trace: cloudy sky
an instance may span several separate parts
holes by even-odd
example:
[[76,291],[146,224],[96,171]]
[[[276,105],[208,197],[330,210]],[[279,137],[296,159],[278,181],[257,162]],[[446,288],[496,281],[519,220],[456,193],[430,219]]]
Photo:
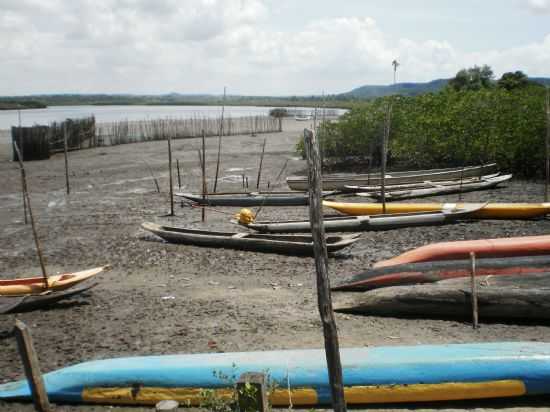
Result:
[[171,0],[0,0],[0,96],[45,93],[220,93],[226,85],[230,94],[271,95],[338,93],[366,84],[387,84],[392,82],[392,60],[399,60],[398,81],[425,81],[454,75],[460,68],[489,63],[497,76],[506,71],[521,70],[532,76],[550,76],[550,0]]

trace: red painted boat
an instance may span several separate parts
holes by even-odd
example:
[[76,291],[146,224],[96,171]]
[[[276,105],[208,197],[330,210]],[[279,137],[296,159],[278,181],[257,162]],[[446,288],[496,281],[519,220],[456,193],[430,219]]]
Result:
[[475,252],[477,258],[550,255],[550,235],[543,235],[541,236],[531,236],[504,238],[471,240],[446,242],[435,243],[423,246],[406,252],[393,258],[375,263],[373,267],[376,268],[410,263],[442,260],[465,259],[469,258],[469,252]]
[[[350,280],[332,289],[336,291],[365,291],[384,287],[437,282],[441,280],[471,276],[471,263],[469,258],[463,260],[452,260],[429,262],[422,262],[377,268],[357,274]],[[550,273],[550,255],[541,256],[476,259],[476,276],[526,276],[544,273]]]

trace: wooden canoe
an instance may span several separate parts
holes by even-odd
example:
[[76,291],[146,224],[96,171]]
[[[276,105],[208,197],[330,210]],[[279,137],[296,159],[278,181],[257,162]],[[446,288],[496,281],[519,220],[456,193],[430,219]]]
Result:
[[[355,275],[348,281],[332,289],[339,291],[364,291],[392,286],[431,283],[447,279],[471,276],[471,263],[469,258],[462,260],[453,260],[413,263],[377,268]],[[527,276],[542,273],[550,273],[550,255],[541,256],[476,259],[476,276],[486,276],[490,275],[497,276]]]
[[[471,218],[490,219],[526,219],[542,217],[550,212],[550,203],[489,203],[470,215]],[[386,213],[390,214],[397,213],[423,212],[432,211],[439,211],[447,209],[463,208],[475,205],[475,203],[390,203],[386,205]],[[350,203],[327,201],[323,201],[323,205],[334,209],[348,215],[368,215],[381,214],[383,210],[381,203]]]
[[64,290],[72,287],[100,273],[108,268],[108,266],[104,266],[73,273],[68,273],[56,275],[52,275],[48,277],[48,288],[45,288],[43,277],[40,276],[28,278],[8,279],[0,279],[0,296],[16,296],[32,294],[39,294],[47,290],[56,291]]
[[486,258],[541,255],[550,255],[550,235],[543,235],[541,236],[530,236],[503,238],[456,241],[435,243],[427,245],[411,250],[393,258],[375,263],[373,267],[377,268],[411,263],[442,260],[465,259],[469,258],[469,253],[475,251],[477,258]]
[[[326,232],[363,231],[375,231],[396,229],[406,227],[437,225],[448,224],[453,223],[460,219],[464,219],[483,206],[476,206],[463,209],[447,209],[435,212],[426,212],[365,216],[333,216],[324,218],[324,227]],[[247,224],[245,226],[256,231],[266,233],[286,233],[311,232],[311,225],[309,220],[289,220],[291,221],[267,222],[255,222]]]
[[[486,175],[492,173],[496,170],[497,166],[495,163],[476,166],[471,166],[463,168],[453,168],[395,172],[387,172],[385,179],[385,183],[389,185],[396,184],[401,184],[422,182],[428,180],[434,181],[467,178]],[[381,184],[380,173],[373,173],[369,176],[368,174],[344,174],[324,175],[322,178],[322,186],[323,190],[335,190],[342,189],[349,185],[377,185]],[[294,190],[304,191],[308,190],[308,180],[307,176],[289,176],[286,180],[289,187]]]
[[[331,402],[329,378],[327,371],[325,349],[294,350],[129,357],[89,361],[48,373],[43,376],[48,397],[53,403],[84,403],[107,404],[154,405],[160,400],[173,399],[183,405],[200,406],[204,389],[210,389],[220,399],[233,399],[235,380],[245,372],[264,372],[274,385],[270,398],[271,404],[278,408],[316,406],[329,406]],[[345,348],[340,350],[345,398],[347,405],[402,403],[515,397],[550,393],[550,344],[537,342],[495,342],[489,343]],[[0,385],[0,400],[31,401],[32,397],[26,380]]]
[[[248,193],[216,194],[217,193],[209,194],[203,199],[201,194],[181,193],[176,193],[175,195],[191,201],[199,205],[208,206],[232,206],[239,207],[262,206],[301,206],[309,204],[309,196],[307,192],[302,193],[296,192],[250,192]],[[323,197],[333,194],[335,192],[324,192]]]
[[0,296],[0,314],[19,312],[40,309],[51,305],[63,300],[68,299],[89,290],[97,285],[97,283],[92,283],[90,284],[83,284],[65,290],[44,292],[43,294],[35,295],[11,296]]
[[[451,186],[459,184],[471,183],[493,178],[501,175],[498,172],[493,174],[462,179],[458,179],[442,181],[432,181],[428,180],[420,182],[404,184],[385,185],[386,192],[393,191],[406,190],[432,188],[439,186]],[[340,191],[347,193],[357,193],[378,192],[382,189],[380,185],[368,185],[364,186],[348,185]]]
[[[465,193],[475,191],[485,190],[494,188],[500,184],[512,179],[512,174],[508,174],[492,178],[469,183],[441,186],[436,185],[430,188],[422,188],[409,190],[389,191],[385,193],[385,199],[388,201],[394,201],[425,197],[459,193]],[[381,201],[381,192],[373,192],[371,193],[357,193],[358,196],[371,197]]]
[[[472,319],[471,285],[469,278],[457,278],[426,285],[415,285],[388,287],[359,294],[339,294],[336,302],[335,311],[339,312],[377,316],[435,318],[449,318]],[[477,278],[477,295],[479,319],[521,320],[550,320],[550,273],[526,276],[485,276]]]
[[[149,222],[142,223],[143,229],[151,232],[170,243],[178,243],[198,246],[217,247],[288,254],[304,254],[309,255],[313,254],[313,241],[311,235],[275,235],[211,231],[164,226]],[[327,252],[334,252],[352,244],[359,239],[360,234],[348,234],[350,235],[326,236]]]

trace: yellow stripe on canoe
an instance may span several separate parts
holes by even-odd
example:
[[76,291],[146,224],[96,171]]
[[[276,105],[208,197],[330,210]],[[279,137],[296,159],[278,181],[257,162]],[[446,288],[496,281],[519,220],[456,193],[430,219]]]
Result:
[[[494,398],[522,396],[526,394],[526,389],[524,383],[518,380],[502,380],[498,381],[453,383],[397,385],[363,386],[348,387],[344,388],[346,403],[351,404],[392,403],[418,402]],[[111,404],[133,404],[152,405],[162,400],[177,400],[181,405],[198,406],[204,401],[204,389],[196,388],[160,388],[156,387],[120,388],[87,388],[82,391],[82,400],[88,403]],[[319,402],[316,390],[305,388],[289,390],[277,388],[270,395],[271,404],[276,407],[288,407],[291,399],[293,406],[304,406],[315,405]],[[234,396],[234,389],[212,389],[212,396],[222,400],[231,400]]]
[[[476,218],[497,219],[516,219],[540,217],[550,213],[550,203],[488,203],[480,209],[471,213],[468,217]],[[390,214],[401,213],[440,211],[446,209],[460,209],[474,204],[468,203],[386,203],[386,213]],[[383,211],[382,204],[378,203],[347,203],[341,202],[323,201],[323,205],[330,207],[345,214],[352,215],[370,215],[381,214]]]

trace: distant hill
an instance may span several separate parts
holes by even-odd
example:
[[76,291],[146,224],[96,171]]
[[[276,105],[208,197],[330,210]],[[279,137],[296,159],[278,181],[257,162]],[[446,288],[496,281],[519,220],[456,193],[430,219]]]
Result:
[[[437,92],[444,88],[450,79],[439,79],[424,83],[397,83],[394,85],[367,85],[356,88],[348,92],[336,95],[344,99],[349,98],[366,99],[386,96],[396,94],[407,96],[412,96],[432,92]],[[538,77],[532,77],[528,79],[545,86],[550,86],[550,78]]]

